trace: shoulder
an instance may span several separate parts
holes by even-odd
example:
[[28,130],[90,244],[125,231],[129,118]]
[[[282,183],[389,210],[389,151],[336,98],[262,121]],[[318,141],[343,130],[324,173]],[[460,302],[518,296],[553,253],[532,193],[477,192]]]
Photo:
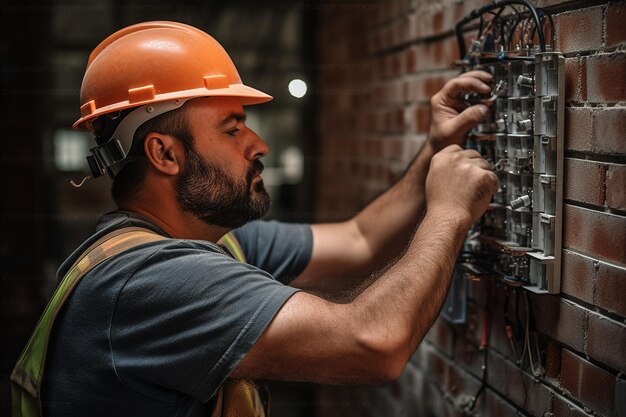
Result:
[[241,242],[247,242],[252,241],[256,243],[273,240],[289,242],[296,240],[306,241],[312,239],[311,225],[303,223],[289,223],[273,220],[257,220],[248,223],[230,232]]

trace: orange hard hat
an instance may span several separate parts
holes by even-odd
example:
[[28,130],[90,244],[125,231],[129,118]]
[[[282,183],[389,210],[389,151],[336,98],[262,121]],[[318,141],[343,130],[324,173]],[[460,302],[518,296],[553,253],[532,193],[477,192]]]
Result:
[[[148,120],[166,112],[178,109],[189,99],[208,96],[239,97],[244,106],[270,101],[273,97],[243,84],[234,64],[222,46],[213,38],[199,29],[178,22],[156,21],[141,23],[122,29],[111,35],[96,47],[89,58],[80,93],[81,118],[73,124],[74,129],[94,131],[92,124],[97,117],[109,114],[117,120],[114,134],[97,138],[98,145],[90,150],[92,154],[87,159],[92,175],[86,178],[96,178],[108,172],[113,179],[127,162],[127,157],[136,129]],[[136,108],[121,118],[119,111]]]
[[155,21],[133,25],[115,32],[98,45],[90,55],[81,88],[80,99],[81,118],[72,126],[80,130],[93,130],[91,122],[101,115],[148,104],[174,100],[184,100],[197,97],[216,96],[241,97],[243,106],[270,101],[271,96],[243,84],[235,66],[225,50],[213,37],[194,27],[177,22]]

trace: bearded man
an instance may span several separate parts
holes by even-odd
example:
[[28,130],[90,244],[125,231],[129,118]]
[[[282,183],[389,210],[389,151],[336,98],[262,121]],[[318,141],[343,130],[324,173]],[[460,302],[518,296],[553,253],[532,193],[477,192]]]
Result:
[[[95,233],[62,264],[58,275],[63,281],[44,318],[24,354],[12,376],[21,410],[42,409],[47,416],[185,416],[224,415],[245,403],[252,406],[252,414],[264,414],[255,385],[238,381],[277,380],[351,384],[377,383],[397,378],[440,310],[448,288],[459,248],[471,224],[486,210],[498,181],[480,154],[459,147],[465,134],[487,114],[485,105],[463,106],[461,98],[466,92],[488,93],[491,75],[473,71],[449,81],[432,99],[432,127],[427,141],[400,181],[352,218],[340,223],[307,225],[258,220],[271,204],[263,183],[261,158],[270,151],[264,141],[245,124],[245,106],[268,101],[271,97],[242,83],[229,56],[213,38],[196,28],[173,22],[148,22],[121,29],[101,43],[91,54],[81,90],[81,118],[74,127],[94,131],[98,145],[89,159],[93,177],[107,173],[113,178],[112,195],[119,209],[102,217]],[[141,237],[121,249],[110,250],[127,231]],[[331,294],[361,288],[350,301],[335,302]],[[97,260],[80,264],[87,251]]]

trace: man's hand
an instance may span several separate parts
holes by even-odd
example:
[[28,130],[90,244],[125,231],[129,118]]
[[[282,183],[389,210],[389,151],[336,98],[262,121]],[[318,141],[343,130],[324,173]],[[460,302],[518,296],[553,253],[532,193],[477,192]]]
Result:
[[467,132],[486,116],[489,108],[483,104],[468,106],[462,99],[463,95],[470,92],[485,94],[490,92],[491,88],[488,84],[493,79],[492,75],[484,71],[469,71],[447,82],[441,90],[431,98],[431,123],[429,137],[430,143],[436,153],[447,146],[452,144],[461,145]]
[[492,172],[489,164],[483,159],[479,153],[473,150],[463,150],[459,145],[450,145],[432,157],[429,173],[426,180],[426,191],[427,211],[460,216],[463,221],[469,221],[468,226],[479,218],[486,210],[493,194],[498,188],[498,180],[496,175]]

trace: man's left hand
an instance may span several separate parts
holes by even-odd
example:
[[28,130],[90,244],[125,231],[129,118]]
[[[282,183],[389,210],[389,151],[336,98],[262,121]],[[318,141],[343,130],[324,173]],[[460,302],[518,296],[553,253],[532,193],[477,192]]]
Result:
[[429,141],[435,153],[452,144],[462,145],[468,131],[472,128],[486,116],[489,110],[488,106],[484,104],[478,104],[470,106],[462,99],[464,95],[471,92],[486,94],[492,90],[489,84],[494,77],[487,72],[478,70],[465,73],[448,81],[441,90],[431,98],[431,123],[429,135]]

